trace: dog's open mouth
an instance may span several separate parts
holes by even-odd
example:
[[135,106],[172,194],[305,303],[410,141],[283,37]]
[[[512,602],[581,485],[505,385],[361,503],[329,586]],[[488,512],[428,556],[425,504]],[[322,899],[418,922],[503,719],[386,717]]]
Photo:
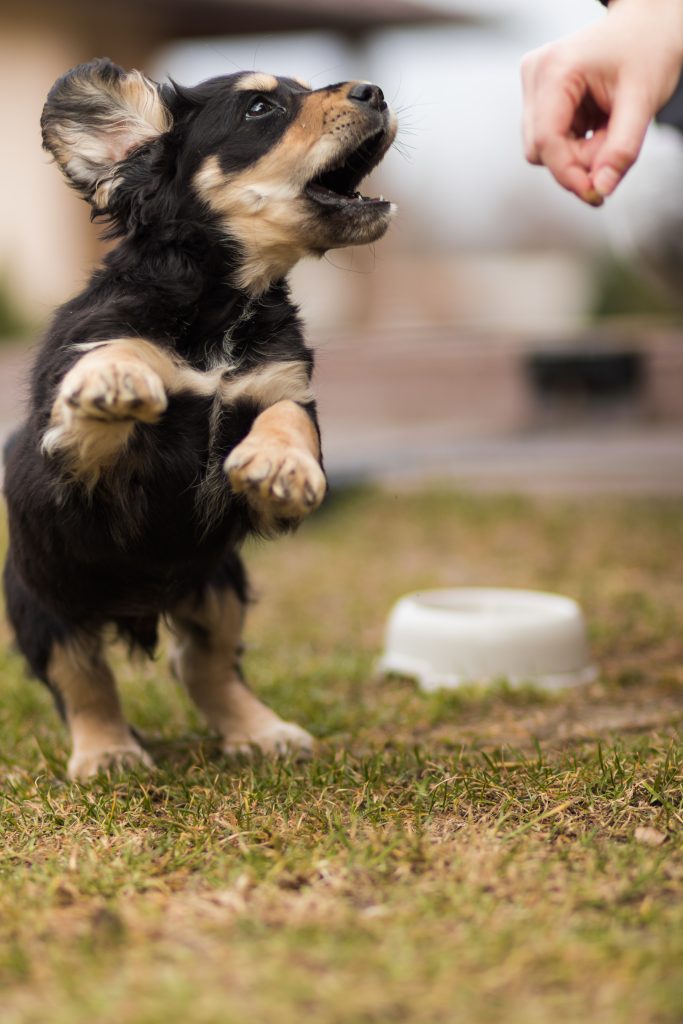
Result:
[[357,190],[360,183],[379,163],[387,150],[390,140],[384,128],[372,135],[353,151],[311,180],[305,187],[305,194],[315,202],[325,206],[338,208],[350,208],[363,206],[390,205],[383,196],[375,197],[364,196]]

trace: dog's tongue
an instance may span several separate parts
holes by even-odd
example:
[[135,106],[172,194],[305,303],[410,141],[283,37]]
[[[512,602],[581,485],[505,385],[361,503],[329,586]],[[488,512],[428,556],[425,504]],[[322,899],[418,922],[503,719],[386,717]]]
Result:
[[320,184],[312,182],[307,187],[307,191],[314,194],[317,199],[321,202],[341,199],[351,201],[362,201],[363,197],[359,192],[349,193],[343,193],[337,192]]
[[363,196],[360,192],[346,193],[347,194],[337,192],[317,183],[309,183],[306,187],[306,191],[322,204],[335,205],[342,203],[355,203],[360,204],[365,203],[384,202],[383,197],[369,197]]

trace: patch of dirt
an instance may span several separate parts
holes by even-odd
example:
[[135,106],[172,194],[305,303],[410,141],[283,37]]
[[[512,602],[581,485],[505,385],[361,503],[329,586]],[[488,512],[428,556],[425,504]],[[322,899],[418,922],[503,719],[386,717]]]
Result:
[[626,734],[648,734],[655,733],[674,736],[679,734],[683,720],[683,688],[664,692],[658,687],[642,688],[636,697],[604,692],[601,684],[579,693],[568,696],[559,703],[555,701],[533,707],[512,707],[501,702],[477,714],[466,712],[461,716],[454,712],[453,724],[437,725],[430,735],[438,742],[460,742],[513,747],[525,749],[540,741],[547,747],[560,747],[578,742],[617,738]]

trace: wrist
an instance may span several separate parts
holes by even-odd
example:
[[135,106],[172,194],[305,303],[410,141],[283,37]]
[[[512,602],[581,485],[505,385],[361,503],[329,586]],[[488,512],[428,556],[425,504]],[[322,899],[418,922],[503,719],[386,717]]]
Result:
[[619,12],[622,16],[628,14],[640,16],[645,15],[668,45],[670,49],[675,51],[683,63],[683,0],[607,0],[608,11],[613,14]]

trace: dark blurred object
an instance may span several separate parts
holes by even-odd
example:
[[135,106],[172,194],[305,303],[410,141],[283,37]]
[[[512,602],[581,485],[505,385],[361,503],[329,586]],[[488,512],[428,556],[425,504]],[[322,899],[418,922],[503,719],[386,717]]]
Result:
[[606,399],[621,398],[635,395],[642,385],[644,376],[642,355],[630,350],[578,349],[574,348],[532,353],[528,357],[527,368],[534,390],[538,395],[548,398],[554,397],[602,401]]
[[72,0],[64,6],[83,14],[85,24],[104,23],[113,18],[120,24],[122,19],[133,23],[139,20],[158,39],[173,39],[220,35],[228,35],[321,29],[356,35],[391,25],[444,24],[467,23],[481,20],[415,0],[299,0],[145,0],[144,5],[137,0],[101,0],[97,5],[81,0]]
[[677,87],[673,95],[666,105],[661,109],[657,116],[657,123],[671,125],[683,133],[683,74],[680,79]]
[[551,350],[531,352],[526,358],[525,369],[534,407],[533,420],[540,429],[576,427],[589,424],[632,423],[643,418],[646,406],[646,365],[642,354],[632,348],[621,347],[615,342],[605,346],[598,340],[593,346],[589,338],[580,342]]
[[[255,0],[165,0],[146,1],[146,9],[159,6],[167,16],[175,10],[184,14],[195,35],[208,31],[228,31],[232,34],[255,32],[294,31],[324,28],[356,34],[383,27],[388,24],[451,23],[472,20],[426,3],[403,0]],[[222,29],[217,20],[222,17]]]

